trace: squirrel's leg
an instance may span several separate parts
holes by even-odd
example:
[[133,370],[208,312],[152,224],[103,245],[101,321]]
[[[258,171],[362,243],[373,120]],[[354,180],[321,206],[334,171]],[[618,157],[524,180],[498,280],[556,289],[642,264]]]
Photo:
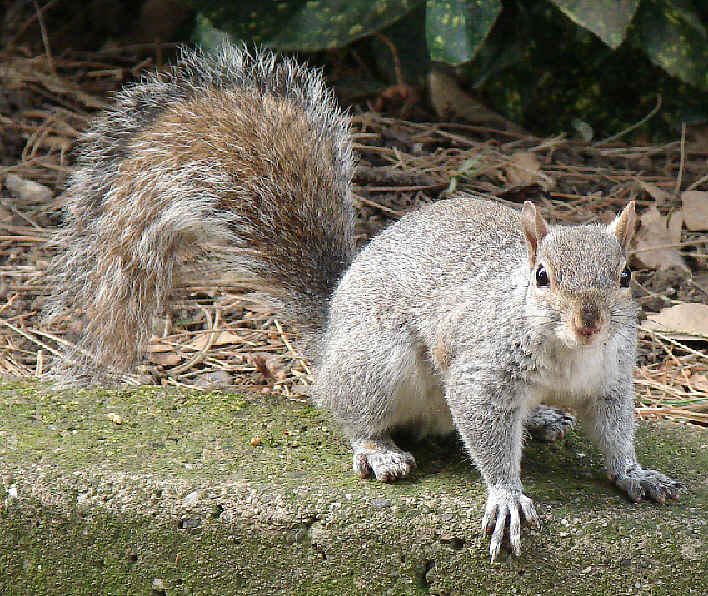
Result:
[[538,526],[539,520],[531,500],[524,495],[520,478],[523,425],[525,410],[522,394],[518,392],[518,397],[510,397],[508,388],[490,388],[474,382],[464,382],[453,373],[447,387],[446,396],[454,422],[468,450],[486,482],[488,494],[482,525],[483,532],[491,533],[490,551],[491,559],[495,560],[501,548],[503,538],[507,531],[514,555],[520,555],[520,529],[522,518]]
[[679,490],[683,485],[654,470],[643,469],[637,461],[634,448],[633,391],[631,377],[627,376],[600,396],[586,404],[583,413],[590,434],[604,453],[608,475],[613,482],[628,495],[632,501],[637,502],[646,497],[658,502],[663,502],[668,498],[677,498]]
[[390,435],[391,430],[424,418],[429,407],[428,394],[433,381],[429,362],[422,355],[418,345],[410,335],[401,331],[389,332],[373,321],[368,326],[362,322],[353,329],[335,326],[329,329],[329,341],[315,375],[314,399],[321,405],[330,409],[349,437],[353,451],[353,471],[364,479],[373,475],[379,481],[390,482],[409,474],[415,465],[415,459],[410,453],[397,447]]
[[561,438],[571,429],[575,426],[576,420],[574,416],[562,410],[541,405],[532,411],[524,421],[525,428],[532,438],[538,441],[551,442]]

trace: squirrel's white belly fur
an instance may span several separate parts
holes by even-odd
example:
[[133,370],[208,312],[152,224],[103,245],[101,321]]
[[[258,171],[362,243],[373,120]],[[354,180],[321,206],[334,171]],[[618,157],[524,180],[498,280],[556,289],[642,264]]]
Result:
[[422,437],[431,434],[448,434],[456,431],[449,408],[443,396],[443,390],[439,377],[434,372],[432,364],[427,355],[427,350],[421,345],[416,349],[411,349],[407,358],[401,359],[401,369],[398,373],[400,380],[395,391],[395,400],[397,405],[394,416],[394,426],[412,428],[416,434]]
[[[570,349],[558,346],[549,349],[541,365],[542,372],[532,378],[523,409],[528,412],[540,404],[571,407],[578,406],[602,394],[604,389],[617,375],[616,342],[610,340],[595,347],[582,349]],[[411,349],[407,357],[400,360],[400,369],[390,372],[400,379],[395,392],[396,409],[392,426],[412,428],[420,437],[431,434],[448,434],[456,431],[449,409],[443,395],[443,388],[424,349],[421,345],[417,350]]]
[[540,403],[563,406],[576,406],[603,393],[608,385],[615,381],[618,375],[617,344],[615,337],[594,347],[578,349],[570,349],[557,344],[550,347],[540,358],[540,371],[531,381],[529,395],[529,407],[534,407]]

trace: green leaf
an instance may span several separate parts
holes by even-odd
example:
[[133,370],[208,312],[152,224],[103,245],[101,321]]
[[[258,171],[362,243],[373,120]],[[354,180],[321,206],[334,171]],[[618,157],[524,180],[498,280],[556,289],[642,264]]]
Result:
[[703,89],[708,89],[708,44],[705,28],[696,14],[686,7],[686,2],[674,2],[666,0],[643,1],[637,15],[638,43],[652,61],[672,75],[687,83]]
[[232,41],[231,36],[227,33],[214,27],[209,19],[203,13],[197,13],[193,35],[194,40],[206,50],[213,51],[220,45],[226,41]]
[[[708,32],[705,26],[701,21],[701,17],[697,14],[691,0],[668,0],[668,4],[673,8],[684,22],[689,26],[695,29],[704,39],[708,40]],[[704,13],[707,11],[704,7]]]
[[614,50],[623,42],[628,27],[639,5],[639,0],[551,0],[563,13],[576,23],[594,33],[606,44]]
[[426,0],[426,38],[431,59],[455,65],[470,61],[475,55],[491,30],[502,8],[501,0]]
[[242,0],[235,2],[228,2],[224,0],[189,0],[191,4],[218,29],[227,33],[236,39],[250,41],[281,49],[311,51],[342,46],[381,29],[398,20],[423,1],[421,0]]

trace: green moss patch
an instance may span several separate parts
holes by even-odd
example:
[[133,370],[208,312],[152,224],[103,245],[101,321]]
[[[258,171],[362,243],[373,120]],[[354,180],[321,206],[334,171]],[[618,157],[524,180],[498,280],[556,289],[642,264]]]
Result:
[[688,485],[681,502],[665,505],[629,503],[605,478],[600,455],[580,432],[554,444],[528,444],[522,474],[527,494],[534,499],[544,523],[542,530],[524,529],[522,557],[506,556],[492,566],[488,561],[487,541],[478,531],[485,496],[481,480],[455,438],[418,442],[403,437],[400,442],[415,454],[419,465],[411,478],[389,486],[353,477],[348,444],[326,413],[305,404],[268,396],[186,392],[153,387],[114,391],[90,390],[53,392],[36,385],[5,384],[0,389],[0,593],[16,595],[55,594],[414,594],[698,594],[704,588],[708,436],[702,428],[665,423],[640,425],[637,450],[643,465],[664,471]]

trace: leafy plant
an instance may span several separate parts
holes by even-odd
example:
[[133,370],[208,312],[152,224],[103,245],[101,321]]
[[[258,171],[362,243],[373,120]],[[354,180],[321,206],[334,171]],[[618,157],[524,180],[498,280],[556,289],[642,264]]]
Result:
[[[310,51],[342,46],[387,27],[421,4],[423,0],[243,0],[234,3],[221,0],[189,0],[208,20],[237,38],[283,49]],[[570,0],[547,0],[580,27],[592,32],[611,49],[617,49],[629,35],[633,43],[642,49],[653,62],[681,80],[701,88],[708,89],[708,33],[699,13],[690,0]],[[431,60],[457,65],[473,59],[490,33],[502,10],[502,0],[427,0],[425,4],[426,39]]]
[[[590,120],[597,133],[610,134],[650,111],[660,93],[664,100],[662,114],[674,126],[677,120],[708,118],[708,3],[698,0],[241,0],[186,0],[201,12],[196,37],[208,45],[227,32],[231,37],[284,50],[311,51],[342,47],[357,41],[357,52],[371,55],[379,66],[389,51],[374,39],[367,49],[361,50],[362,39],[382,30],[398,49],[404,72],[417,77],[430,61],[450,64],[497,110],[527,126],[551,130],[561,125],[567,130],[575,117]],[[625,105],[606,106],[608,99]],[[663,76],[657,68],[672,76]]]

